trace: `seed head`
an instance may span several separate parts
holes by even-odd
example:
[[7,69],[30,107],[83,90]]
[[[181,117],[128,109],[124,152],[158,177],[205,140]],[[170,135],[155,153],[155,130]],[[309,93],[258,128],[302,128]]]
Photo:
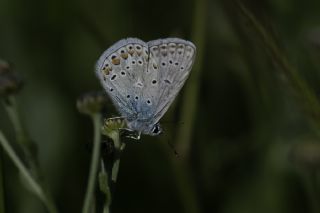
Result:
[[102,92],[88,92],[79,97],[77,101],[77,105],[78,111],[84,114],[88,114],[90,115],[101,112],[102,110],[105,106],[108,100],[106,94]]

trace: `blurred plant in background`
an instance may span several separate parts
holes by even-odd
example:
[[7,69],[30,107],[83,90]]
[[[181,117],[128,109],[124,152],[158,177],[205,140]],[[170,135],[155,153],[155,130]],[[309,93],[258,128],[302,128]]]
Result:
[[[84,203],[89,210],[119,212],[282,212],[319,212],[320,191],[319,186],[320,68],[319,36],[320,16],[320,2],[311,0],[302,2],[285,0],[253,1],[164,0],[156,4],[146,4],[144,0],[72,1],[31,1],[11,0],[0,2],[0,57],[12,61],[25,83],[21,91],[21,77],[12,71],[12,66],[2,60],[0,64],[0,92],[2,105],[0,109],[1,148],[0,153],[0,212],[56,212],[80,212]],[[117,120],[101,120],[117,115],[111,104],[99,93],[92,93],[79,99],[77,108],[93,117],[93,130],[87,119],[77,113],[74,104],[79,94],[100,88],[93,70],[94,64],[101,52],[119,39],[126,37],[136,37],[147,40],[172,36],[192,40],[197,46],[198,54],[194,68],[181,94],[163,119],[165,133],[160,137],[143,136],[139,143],[123,137],[116,147],[113,141],[122,135],[116,129],[123,124]],[[110,133],[110,124],[115,135],[112,141],[99,133],[103,125],[106,134]],[[175,157],[167,142],[174,145],[180,157]],[[121,169],[117,171],[118,165],[121,153]],[[97,101],[103,105],[89,105]],[[30,187],[36,196],[30,196]]]

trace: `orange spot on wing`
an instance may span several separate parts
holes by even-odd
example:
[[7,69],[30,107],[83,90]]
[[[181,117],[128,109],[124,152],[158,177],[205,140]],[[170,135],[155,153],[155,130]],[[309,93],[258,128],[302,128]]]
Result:
[[115,58],[113,59],[112,60],[112,64],[117,65],[121,64],[120,63],[120,58]]

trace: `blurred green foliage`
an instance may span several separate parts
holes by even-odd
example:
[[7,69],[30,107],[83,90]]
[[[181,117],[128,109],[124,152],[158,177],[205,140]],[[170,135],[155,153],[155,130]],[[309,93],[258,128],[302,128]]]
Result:
[[[37,143],[40,164],[46,181],[61,212],[80,212],[85,192],[91,154],[92,128],[90,120],[76,111],[76,99],[84,92],[102,89],[94,73],[94,65],[101,52],[117,41],[126,37],[137,37],[146,41],[159,38],[174,36],[192,40],[201,48],[199,61],[181,94],[162,120],[165,132],[162,136],[156,137],[143,136],[140,142],[129,140],[121,160],[120,170],[112,206],[112,212],[219,212],[223,213],[266,212],[319,212],[320,191],[319,180],[319,113],[317,106],[320,87],[320,1],[313,0],[305,1],[282,0],[248,1],[244,2],[245,7],[271,40],[265,40],[238,4],[230,0],[163,0],[159,2],[119,0],[68,1],[58,0],[39,1],[0,0],[0,58],[10,61],[26,83],[17,98],[21,115],[31,137]],[[4,201],[7,212],[45,212],[43,205],[22,186],[18,173],[7,156],[1,151],[4,191]],[[185,117],[183,109],[190,99],[190,89],[195,83],[196,93],[191,131],[185,132],[187,139],[180,140],[185,126],[190,124],[189,116]],[[0,106],[0,127],[11,141],[15,141],[14,133],[4,109]],[[176,146],[181,155],[178,159],[168,145],[168,141]],[[110,103],[108,109],[108,116],[118,115]],[[191,143],[186,152],[180,145],[187,140]],[[285,61],[289,67],[289,71],[278,62]]]

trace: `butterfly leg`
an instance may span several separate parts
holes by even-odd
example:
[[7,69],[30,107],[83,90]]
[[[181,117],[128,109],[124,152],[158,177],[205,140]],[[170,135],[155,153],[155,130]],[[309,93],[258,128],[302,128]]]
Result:
[[117,117],[106,118],[109,120],[113,120],[111,121],[118,120],[125,120],[125,117],[120,116],[116,116]]
[[139,140],[141,135],[141,132],[135,131],[128,128],[120,128],[119,130],[123,133],[125,137],[137,140]]

